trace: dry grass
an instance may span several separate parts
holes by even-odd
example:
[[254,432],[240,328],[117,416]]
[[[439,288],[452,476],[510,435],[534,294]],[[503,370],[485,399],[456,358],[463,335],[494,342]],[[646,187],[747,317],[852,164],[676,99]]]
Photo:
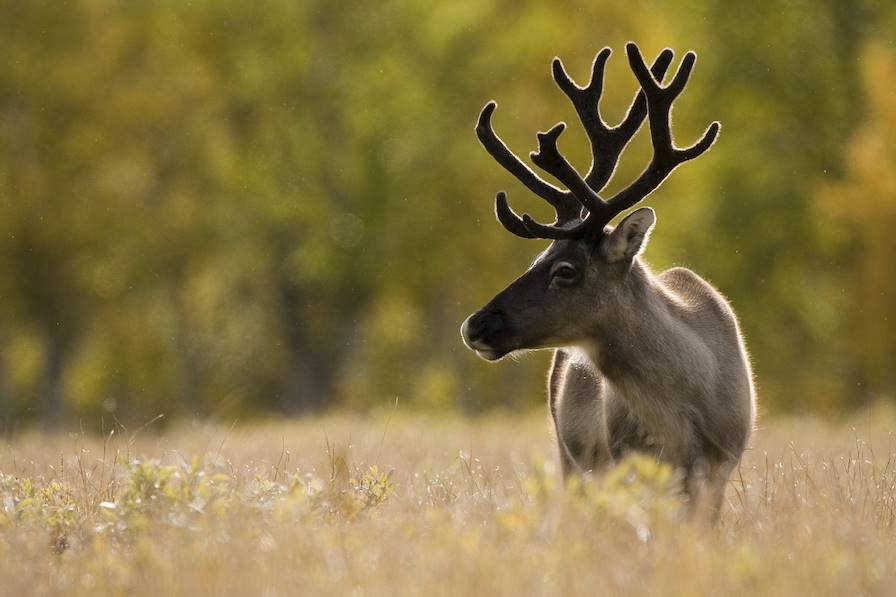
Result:
[[551,442],[544,417],[462,419],[333,417],[241,427],[183,427],[158,435],[147,429],[134,436],[121,430],[105,440],[81,435],[16,437],[0,454],[0,582],[3,594],[270,595],[302,594],[511,595],[614,595],[886,595],[896,590],[896,447],[893,415],[877,413],[834,424],[808,419],[766,421],[730,488],[720,526],[712,532],[682,521],[671,472],[645,459],[631,459],[601,483],[564,490],[558,489]]

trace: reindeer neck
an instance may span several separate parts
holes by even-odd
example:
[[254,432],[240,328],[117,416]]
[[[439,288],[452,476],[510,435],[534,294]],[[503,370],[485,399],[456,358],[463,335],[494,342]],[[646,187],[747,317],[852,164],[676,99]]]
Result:
[[648,267],[636,258],[621,290],[607,297],[603,309],[607,316],[592,332],[588,346],[583,347],[595,367],[612,382],[623,380],[631,382],[643,377],[648,379],[660,372],[667,375],[677,368],[676,360],[679,337],[668,297]]
[[624,291],[604,305],[615,317],[595,330],[589,346],[583,347],[585,355],[591,364],[625,402],[643,426],[644,430],[661,443],[667,456],[674,459],[686,448],[691,427],[686,402],[666,400],[669,395],[695,396],[704,395],[711,384],[711,364],[695,354],[688,342],[692,335],[682,328],[682,320],[677,316],[675,302],[668,292],[646,267],[636,261]]

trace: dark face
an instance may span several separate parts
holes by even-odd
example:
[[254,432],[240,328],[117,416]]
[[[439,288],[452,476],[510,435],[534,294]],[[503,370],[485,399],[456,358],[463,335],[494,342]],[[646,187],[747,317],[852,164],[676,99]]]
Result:
[[523,275],[462,324],[461,333],[466,345],[484,359],[493,361],[519,350],[573,346],[593,335],[603,319],[610,321],[624,291],[624,283],[633,262],[643,249],[655,222],[655,213],[649,208],[642,208],[631,213],[614,228],[606,227],[599,239],[563,240],[554,241]]
[[602,286],[606,286],[617,268],[602,258],[597,242],[592,240],[558,240],[539,256],[527,271],[481,309],[466,319],[461,328],[461,333],[466,345],[484,359],[491,361],[497,360],[516,350],[547,348],[574,344],[584,336],[587,330],[596,320]]

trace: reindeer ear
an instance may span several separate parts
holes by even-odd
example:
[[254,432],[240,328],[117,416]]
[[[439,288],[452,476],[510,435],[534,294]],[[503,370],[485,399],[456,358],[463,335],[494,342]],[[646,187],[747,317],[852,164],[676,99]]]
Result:
[[601,251],[605,259],[611,263],[622,261],[630,262],[643,251],[656,220],[654,211],[648,206],[637,210],[626,216],[604,241],[601,245]]

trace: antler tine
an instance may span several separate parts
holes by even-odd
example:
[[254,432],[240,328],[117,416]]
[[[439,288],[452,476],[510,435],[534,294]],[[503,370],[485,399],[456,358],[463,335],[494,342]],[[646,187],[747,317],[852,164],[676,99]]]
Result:
[[[506,194],[502,191],[497,193],[495,203],[495,210],[496,216],[500,223],[510,232],[520,237],[529,239],[536,238],[535,234],[529,231],[524,221],[510,207],[507,201]],[[524,214],[524,218],[530,219],[528,214]]]
[[611,48],[605,47],[595,56],[592,66],[591,78],[585,87],[581,87],[575,83],[567,73],[561,59],[556,56],[552,62],[552,72],[555,82],[571,101],[590,138],[593,130],[600,129],[606,130],[606,126],[602,120],[597,105],[602,94],[604,72],[606,64],[612,52]]
[[580,207],[569,192],[564,191],[545,181],[529,168],[517,155],[513,153],[494,131],[491,122],[491,118],[497,106],[497,102],[491,101],[485,105],[480,114],[476,128],[476,134],[482,145],[495,160],[534,193],[552,205],[557,213],[557,221],[561,223],[579,217]]
[[601,224],[601,227],[616,215],[638,203],[657,188],[677,166],[700,155],[709,149],[715,141],[720,129],[720,123],[714,122],[708,127],[699,141],[688,148],[680,149],[675,147],[672,139],[670,115],[673,102],[685,88],[696,60],[696,54],[690,51],[685,55],[679,68],[669,85],[664,88],[647,68],[636,44],[629,42],[626,47],[629,62],[646,98],[652,144],[654,151],[653,157],[647,167],[632,184],[607,201],[609,218]]
[[537,133],[538,145],[538,151],[529,153],[532,161],[542,169],[554,176],[568,188],[579,202],[583,206],[591,212],[599,211],[606,206],[597,193],[592,189],[559,151],[557,145],[557,140],[565,129],[565,123],[560,122],[549,130]]
[[[599,104],[603,89],[603,81],[606,64],[612,52],[610,48],[605,47],[595,57],[589,82],[584,88],[579,86],[569,77],[560,58],[553,58],[552,71],[555,82],[571,101],[590,141],[592,153],[592,162],[584,181],[597,193],[604,188],[611,178],[621,154],[631,139],[639,129],[647,113],[647,103],[643,90],[639,89],[621,123],[615,127],[608,127],[600,115]],[[664,49],[657,57],[650,70],[655,79],[662,80],[673,58],[673,52],[669,49]]]
[[582,228],[582,223],[572,227],[566,228],[554,225],[547,225],[541,224],[533,220],[528,214],[523,214],[522,219],[525,227],[538,238],[549,239],[562,239],[575,238],[581,235],[579,233]]
[[582,223],[574,227],[566,228],[554,225],[544,225],[537,222],[526,212],[521,217],[515,213],[509,205],[506,199],[506,195],[503,191],[496,194],[495,212],[497,219],[510,232],[520,237],[530,239],[536,238],[551,239],[571,238],[577,235]]

